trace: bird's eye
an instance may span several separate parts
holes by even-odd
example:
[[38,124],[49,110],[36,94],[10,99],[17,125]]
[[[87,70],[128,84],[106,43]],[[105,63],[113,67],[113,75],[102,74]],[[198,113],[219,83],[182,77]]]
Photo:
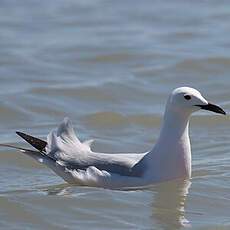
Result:
[[191,98],[191,96],[189,95],[184,95],[184,97],[186,100],[190,100]]

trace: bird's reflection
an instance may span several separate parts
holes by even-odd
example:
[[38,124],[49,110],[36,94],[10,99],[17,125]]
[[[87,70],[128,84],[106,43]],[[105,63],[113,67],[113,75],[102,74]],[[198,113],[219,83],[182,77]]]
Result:
[[39,190],[43,192],[47,195],[64,196],[73,197],[77,197],[83,195],[89,194],[98,190],[100,188],[88,187],[80,186],[70,185],[66,183],[64,183],[62,184],[56,185],[39,188]]
[[[188,194],[191,184],[190,180],[176,180],[172,181],[151,186],[152,187],[145,187],[143,191],[149,191],[153,192],[151,206],[152,212],[151,217],[154,223],[158,224],[162,229],[170,230],[177,229],[184,226],[190,226],[189,221],[185,217],[185,206],[186,198]],[[86,190],[84,187],[75,186],[71,186],[67,184],[59,184],[61,185],[49,186],[41,190],[48,195],[72,196],[76,197],[77,196],[85,195],[98,190],[98,188],[89,188],[88,186]],[[138,190],[142,190],[144,188],[138,188]],[[134,190],[133,188],[128,190]]]
[[189,180],[177,180],[153,186],[151,189],[154,193],[154,199],[152,205],[152,216],[155,222],[164,229],[177,229],[183,226],[190,226],[189,221],[185,217],[185,206],[186,198],[188,194],[191,183]]
[[49,186],[41,188],[39,189],[48,195],[58,195],[63,196],[67,195],[67,196],[72,194],[74,189],[74,187],[69,185],[65,183],[64,184]]

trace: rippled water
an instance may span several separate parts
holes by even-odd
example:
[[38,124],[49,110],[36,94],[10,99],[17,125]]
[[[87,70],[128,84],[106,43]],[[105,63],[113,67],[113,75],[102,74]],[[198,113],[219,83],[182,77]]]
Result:
[[[173,88],[184,85],[192,86],[202,91],[206,97],[222,106],[228,112],[230,108],[230,53],[229,30],[230,9],[227,5],[228,1],[156,1],[145,0],[141,1],[107,1],[103,0],[55,1],[48,0],[30,1],[2,0],[0,5],[0,143],[25,144],[15,135],[14,130],[24,131],[43,138],[67,115],[73,120],[79,136],[82,140],[90,138],[96,139],[93,149],[99,151],[117,152],[124,151],[145,151],[152,147],[159,133],[160,122],[167,96]],[[0,229],[172,229],[185,228],[190,225],[194,229],[230,229],[230,167],[229,118],[209,113],[198,113],[193,116],[191,124],[191,134],[193,154],[193,179],[189,182],[176,181],[152,186],[143,190],[125,191],[116,191],[94,188],[70,187],[48,169],[16,151],[0,148]]]

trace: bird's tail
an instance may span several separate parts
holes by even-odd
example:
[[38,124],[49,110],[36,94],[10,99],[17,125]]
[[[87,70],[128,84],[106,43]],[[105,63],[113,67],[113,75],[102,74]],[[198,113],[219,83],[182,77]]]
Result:
[[0,144],[0,146],[5,147],[16,149],[25,154],[33,158],[39,162],[42,163],[44,159],[45,155],[38,151],[35,151],[30,149],[19,147],[13,145],[7,144]]
[[0,144],[0,146],[4,147],[13,148],[18,150],[22,152],[28,152],[32,151],[33,153],[33,150],[28,149],[15,146],[7,144]]
[[20,132],[16,132],[18,135],[35,148],[35,150],[27,149],[28,148],[23,148],[8,144],[0,144],[0,146],[12,148],[16,149],[25,154],[31,157],[37,161],[44,164],[53,170],[57,174],[63,178],[66,181],[70,183],[77,183],[72,173],[61,160],[57,158],[55,154],[59,148],[65,153],[65,151],[68,159],[68,155],[69,151],[72,155],[72,149],[73,147],[81,152],[82,151],[90,151],[90,147],[91,141],[81,143],[79,139],[75,135],[72,125],[68,118],[65,118],[63,122],[59,125],[58,129],[53,131],[48,135],[47,142],[36,137],[31,136],[27,134]]
[[46,154],[46,150],[47,142],[36,137],[20,132],[16,132],[17,136],[18,135],[35,148],[37,150],[26,149],[28,148],[23,148],[7,144],[0,144],[0,146],[12,148],[16,149],[30,156],[35,159],[41,163],[46,159],[57,161],[51,156]]
[[40,139],[29,135],[21,132],[17,132],[15,133],[24,139],[24,140],[33,146],[36,150],[27,149],[27,148],[18,147],[13,145],[5,144],[0,144],[0,146],[5,147],[13,148],[18,150],[23,153],[30,156],[31,157],[35,159],[41,163],[43,163],[43,162],[46,158],[50,158],[50,160],[52,160],[51,157],[46,154],[45,153],[45,148],[47,144],[46,142]]
[[71,184],[75,183],[75,180],[71,172],[67,171],[64,166],[63,166],[59,164],[53,159],[44,153],[37,151],[36,151],[29,149],[23,148],[8,144],[0,144],[0,147],[6,147],[16,149],[25,154],[31,157],[40,163],[42,163],[49,167],[51,169],[58,175],[64,179],[66,181]]

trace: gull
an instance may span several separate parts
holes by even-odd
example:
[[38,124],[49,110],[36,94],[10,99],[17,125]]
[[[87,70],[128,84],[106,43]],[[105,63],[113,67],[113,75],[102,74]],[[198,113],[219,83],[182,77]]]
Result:
[[67,118],[59,125],[57,129],[50,132],[47,137],[47,142],[37,138],[21,132],[15,132],[21,137],[34,147],[36,150],[27,149],[5,144],[1,144],[1,146],[16,148],[25,154],[46,165],[67,182],[71,184],[86,186],[109,188],[125,188],[145,186],[154,183],[158,183],[180,178],[191,178],[191,150],[189,134],[189,119],[191,114],[201,109],[211,111],[222,114],[226,114],[223,109],[216,105],[208,102],[196,89],[188,87],[180,87],[172,91],[167,101],[160,133],[159,137],[154,146],[150,151],[143,153],[101,153],[92,151],[91,146],[92,140],[81,142],[77,137],[74,131],[71,121]]

